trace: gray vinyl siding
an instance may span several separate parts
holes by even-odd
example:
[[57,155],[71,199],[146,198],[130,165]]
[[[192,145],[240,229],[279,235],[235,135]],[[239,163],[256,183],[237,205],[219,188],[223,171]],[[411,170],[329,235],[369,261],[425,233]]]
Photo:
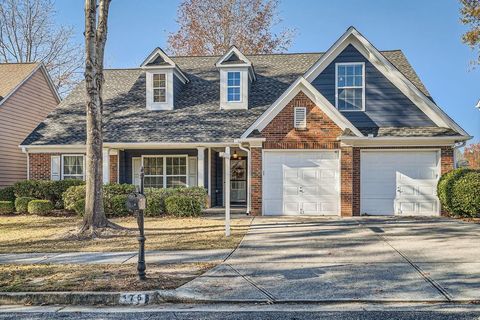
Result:
[[349,45],[335,59],[312,83],[315,88],[321,92],[335,107],[335,63],[348,62],[365,62],[365,112],[357,111],[342,111],[342,114],[357,127],[404,127],[437,126],[421,110],[392,83],[371,63],[353,46]]

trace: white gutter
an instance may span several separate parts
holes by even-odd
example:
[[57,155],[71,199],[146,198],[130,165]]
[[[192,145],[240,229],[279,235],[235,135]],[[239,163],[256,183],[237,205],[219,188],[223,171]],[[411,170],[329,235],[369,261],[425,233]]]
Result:
[[458,136],[430,137],[345,137],[345,136],[337,138],[343,144],[351,146],[400,146],[404,145],[408,146],[415,145],[429,146],[450,145],[460,141],[466,141],[472,138],[471,136],[456,135]]

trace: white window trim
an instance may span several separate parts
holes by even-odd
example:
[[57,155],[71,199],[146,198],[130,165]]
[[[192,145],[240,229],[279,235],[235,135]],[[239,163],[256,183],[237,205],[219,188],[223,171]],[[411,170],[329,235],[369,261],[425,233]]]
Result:
[[[227,71],[227,75],[226,82],[227,80],[226,87],[226,99],[227,103],[241,103],[243,102],[242,95],[242,72],[240,71]],[[238,73],[239,75],[239,80],[240,82],[238,86],[232,86],[228,85],[228,77],[230,73]],[[234,100],[230,101],[228,98],[228,89],[231,88],[239,88],[239,100]]]
[[[307,127],[307,108],[305,107],[294,107],[294,128],[299,129],[306,129]],[[304,116],[304,121],[303,125],[299,126],[297,126],[297,110],[303,110]]]
[[[189,184],[188,182],[189,176],[188,155],[142,155],[141,159],[141,166],[144,167],[144,159],[147,158],[162,158],[163,166],[163,174],[161,175],[148,175],[148,177],[163,177],[163,188],[167,188],[167,177],[181,177],[185,176],[186,178],[186,185],[188,188]],[[186,174],[184,175],[167,175],[166,170],[167,169],[166,162],[166,158],[170,158],[168,157],[179,158],[185,158],[186,162]],[[147,175],[143,176],[147,178]]]
[[[152,73],[152,103],[157,104],[164,104],[168,103],[168,76],[166,73],[160,72],[154,72],[156,73]],[[165,101],[160,101],[156,102],[155,99],[155,89],[164,89],[165,91]],[[154,79],[155,75],[163,75],[164,77],[165,86],[163,87],[155,87],[154,84]]]
[[85,155],[83,154],[62,154],[61,157],[61,180],[65,180],[64,171],[64,158],[68,156],[78,156],[82,157],[83,169],[83,174],[81,175],[68,175],[70,176],[74,176],[79,177],[81,176],[83,181],[85,181],[86,174],[86,170]]
[[[360,112],[365,111],[365,72],[366,74],[365,66],[365,62],[343,62],[341,63],[335,63],[335,106],[339,111],[344,112]],[[362,107],[361,109],[353,110],[340,110],[338,107],[338,70],[339,66],[347,66],[349,65],[362,65]],[[347,87],[340,87],[343,88],[354,88],[358,89],[360,87],[356,86],[349,86]]]

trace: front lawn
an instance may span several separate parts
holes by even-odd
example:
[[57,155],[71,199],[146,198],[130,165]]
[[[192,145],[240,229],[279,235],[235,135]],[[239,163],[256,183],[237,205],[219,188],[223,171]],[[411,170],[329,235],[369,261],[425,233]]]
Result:
[[[81,220],[77,216],[59,217],[46,217],[31,215],[17,215],[15,216],[0,216],[0,253],[64,252],[87,251],[93,252],[98,251],[104,252],[113,251],[135,251],[139,248],[136,234],[113,236],[105,239],[87,240],[66,240],[61,236],[70,230],[74,229]],[[231,220],[232,234],[230,238],[224,237],[224,220],[209,218],[188,218],[157,217],[145,219],[146,237],[146,250],[161,250],[220,249],[235,248],[248,230],[250,219],[246,218]],[[132,217],[111,219],[112,221],[128,228],[137,228],[136,219]]]
[[2,265],[0,275],[0,292],[21,292],[60,291],[134,291],[168,289],[174,289],[197,277],[215,265],[209,263],[190,263],[186,264],[175,264],[165,265],[147,264],[147,280],[143,281],[138,280],[136,268],[133,264],[119,265],[106,264],[98,265],[74,265],[70,264],[64,265],[53,264],[21,265]]

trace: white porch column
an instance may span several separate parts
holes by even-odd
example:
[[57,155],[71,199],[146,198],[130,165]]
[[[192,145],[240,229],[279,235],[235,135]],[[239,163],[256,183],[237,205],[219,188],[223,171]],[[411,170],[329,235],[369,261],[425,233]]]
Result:
[[230,199],[230,187],[231,189],[230,180],[231,175],[230,168],[230,147],[225,147],[225,151],[223,156],[225,160],[225,201],[225,233],[228,238],[230,235]]
[[197,184],[199,187],[203,187],[206,185],[204,184],[205,178],[204,170],[205,166],[205,147],[197,147],[198,154],[197,157]]
[[103,183],[106,184],[110,182],[109,176],[110,170],[110,160],[109,151],[111,151],[107,148],[104,148],[103,151]]

